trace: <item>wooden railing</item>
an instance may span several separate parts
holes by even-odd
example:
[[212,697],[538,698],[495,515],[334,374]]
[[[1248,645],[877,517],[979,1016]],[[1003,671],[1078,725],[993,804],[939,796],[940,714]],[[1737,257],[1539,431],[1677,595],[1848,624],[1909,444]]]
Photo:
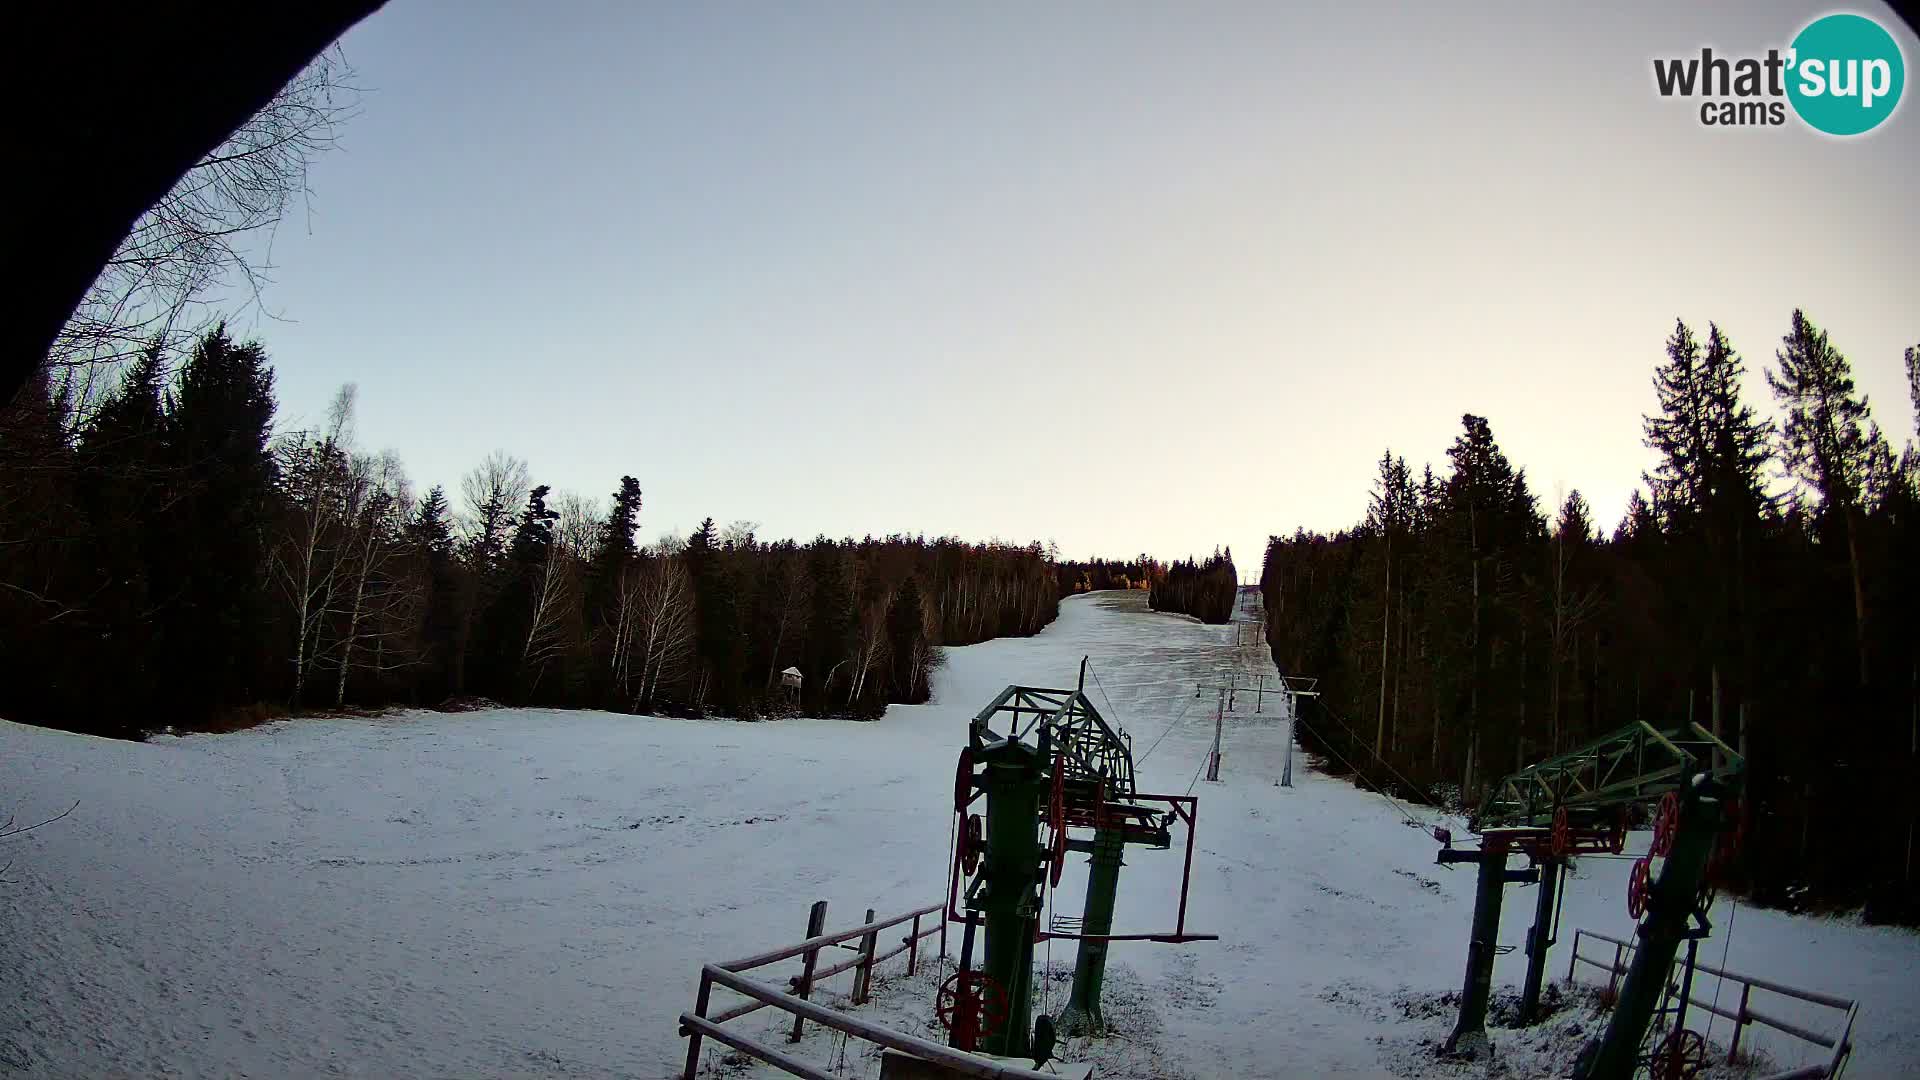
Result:
[[[1734,1062],[1747,1024],[1758,1023],[1832,1051],[1825,1065],[1812,1065],[1772,1075],[1762,1080],[1812,1080],[1839,1076],[1851,1052],[1851,1034],[1859,1009],[1858,1001],[1790,986],[1778,982],[1728,971],[1697,961],[1694,968],[1740,986],[1738,1002],[1731,1011],[1709,1000],[1703,1001],[1689,994],[1687,1003],[1735,1023],[1727,1057],[1729,1065]],[[1577,964],[1586,964],[1608,972],[1608,999],[1617,992],[1618,980],[1625,975],[1635,944],[1590,930],[1575,929],[1566,980],[1571,984]],[[1751,1008],[1751,994],[1757,989],[1840,1011],[1845,1017],[1838,1034],[1825,1034]],[[1597,958],[1580,953],[1581,941],[1589,939],[1613,946],[1613,956]],[[1680,989],[1670,979],[1668,992],[1677,995]]]
[[[758,1040],[722,1027],[723,1023],[771,1006],[794,1015],[788,1042],[799,1041],[807,1019],[861,1039],[943,1064],[967,1076],[1013,1080],[1059,1080],[1054,1075],[1011,1066],[887,1028],[809,1000],[812,990],[823,980],[848,971],[856,972],[850,1002],[856,1006],[869,1000],[874,967],[905,952],[908,976],[917,971],[920,941],[939,934],[939,956],[946,956],[943,904],[935,904],[877,921],[869,908],[863,925],[831,933],[823,932],[827,903],[823,899],[811,907],[805,941],[738,960],[703,966],[693,1010],[680,1015],[680,1034],[690,1040],[682,1080],[695,1080],[704,1038],[708,1037],[792,1074],[812,1080],[839,1080],[823,1069]],[[797,957],[802,958],[802,971],[782,987],[745,976],[745,972]],[[709,1016],[712,991],[717,985],[747,1000]],[[885,931],[904,924],[911,925],[898,945],[883,953],[877,951],[879,937]],[[851,948],[855,955],[824,968],[817,967],[821,950],[836,947]],[[930,916],[938,925],[922,928]]]

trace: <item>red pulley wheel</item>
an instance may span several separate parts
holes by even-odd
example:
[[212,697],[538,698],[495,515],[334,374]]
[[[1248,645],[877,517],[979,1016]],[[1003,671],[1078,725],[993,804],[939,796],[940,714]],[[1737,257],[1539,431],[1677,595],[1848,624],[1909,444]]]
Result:
[[1664,857],[1670,854],[1677,832],[1678,820],[1680,813],[1680,801],[1676,792],[1668,792],[1660,801],[1654,824],[1653,836],[1650,848],[1650,855]]
[[1690,1080],[1704,1072],[1707,1066],[1706,1048],[1703,1037],[1697,1032],[1682,1029],[1673,1032],[1659,1043],[1648,1063],[1650,1077],[1654,1080]]
[[1650,857],[1642,857],[1634,863],[1628,882],[1627,905],[1630,916],[1637,921],[1642,917],[1646,910],[1649,890]]
[[964,747],[960,752],[957,765],[954,800],[955,811],[963,814],[971,799],[973,782],[973,756],[971,747]]
[[983,821],[977,813],[968,817],[960,834],[960,858],[962,871],[968,875],[973,874],[979,863],[984,845],[983,838]]
[[1067,835],[1065,829],[1056,829],[1053,834],[1050,856],[1049,877],[1049,885],[1057,887],[1062,876],[1067,848],[1066,847]]
[[1056,831],[1063,831],[1065,826],[1064,787],[1065,769],[1063,756],[1056,756],[1053,769],[1053,776],[1049,804],[1049,824]]
[[936,998],[936,1015],[943,1028],[955,1034],[955,1044],[958,1049],[971,1051],[980,1037],[997,1033],[1004,1024],[1008,1011],[1008,997],[1004,988],[981,970],[957,971],[940,986]]

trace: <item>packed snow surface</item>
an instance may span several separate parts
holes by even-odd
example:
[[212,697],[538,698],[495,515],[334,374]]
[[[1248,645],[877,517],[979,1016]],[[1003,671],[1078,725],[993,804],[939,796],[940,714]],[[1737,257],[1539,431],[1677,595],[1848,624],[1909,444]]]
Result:
[[[681,1065],[676,1016],[690,1006],[699,966],[800,940],[811,900],[830,900],[829,928],[934,902],[944,894],[954,761],[969,717],[1008,683],[1072,686],[1081,656],[1091,656],[1090,696],[1132,732],[1143,790],[1201,795],[1188,929],[1220,933],[1220,942],[1114,945],[1108,1008],[1133,1056],[1076,1042],[1065,1049],[1106,1063],[1101,1075],[1230,1077],[1550,1074],[1591,1021],[1563,1012],[1559,1040],[1495,1029],[1496,1063],[1461,1066],[1433,1060],[1463,968],[1473,876],[1434,865],[1435,843],[1384,800],[1296,763],[1293,788],[1276,787],[1286,735],[1283,706],[1242,693],[1226,720],[1223,781],[1197,779],[1213,732],[1213,695],[1195,684],[1273,670],[1258,648],[1237,645],[1237,629],[1151,613],[1132,592],[1073,598],[1041,635],[948,650],[932,705],[893,708],[877,723],[795,720],[755,724],[519,709],[286,722],[236,734],[117,743],[0,722],[0,813],[27,825],[78,804],[67,818],[5,842],[0,900],[0,1071],[37,1076],[673,1076]],[[1911,933],[1739,908],[1722,898],[1702,958],[1741,972],[1861,1000],[1851,1076],[1920,1075],[1920,939]],[[1572,882],[1549,974],[1564,979],[1573,927],[1626,936],[1625,861],[1585,859]],[[1174,851],[1129,851],[1115,931],[1163,931],[1173,926],[1181,867]],[[936,973],[905,980],[894,960],[873,1010],[899,1024],[924,1024]],[[1743,1038],[1783,1067],[1822,1059],[1819,1051],[1763,1028]],[[874,1058],[814,1037],[802,1046],[855,1075],[874,1076]],[[1531,889],[1508,892],[1502,942],[1519,944],[1533,912]],[[1769,1011],[1834,1031],[1839,1015],[1767,997]],[[1078,915],[1081,868],[1070,866],[1055,908]],[[767,1010],[735,1022],[769,1041],[780,1017]],[[1498,960],[1498,981],[1517,985],[1525,959],[1518,949]],[[1066,969],[1073,950],[1058,941],[1040,959]],[[1044,1001],[1056,1010],[1065,984],[1043,979]]]

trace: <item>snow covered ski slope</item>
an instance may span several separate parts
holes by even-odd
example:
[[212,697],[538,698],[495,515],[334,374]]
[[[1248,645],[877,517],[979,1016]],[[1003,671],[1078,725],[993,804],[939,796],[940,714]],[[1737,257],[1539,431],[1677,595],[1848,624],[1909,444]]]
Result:
[[[1082,654],[1093,657],[1089,693],[1132,731],[1143,789],[1202,796],[1189,928],[1222,934],[1219,943],[1115,945],[1110,985],[1157,1034],[1154,1075],[1207,1077],[1540,1075],[1560,1051],[1496,1029],[1507,1072],[1435,1063],[1423,1042],[1444,1036],[1450,1017],[1438,999],[1460,981],[1473,880],[1433,865],[1434,843],[1379,798],[1296,765],[1294,788],[1276,787],[1285,728],[1271,698],[1258,716],[1246,697],[1228,720],[1222,783],[1196,780],[1212,733],[1212,694],[1196,699],[1194,684],[1230,670],[1272,670],[1257,649],[1236,649],[1234,630],[1151,613],[1136,592],[1073,598],[1042,635],[950,650],[931,705],[894,708],[878,723],[803,720],[758,724],[525,710],[289,722],[232,735],[113,742],[0,723],[0,812],[30,823],[80,803],[70,817],[6,843],[0,899],[0,1073],[37,1076],[669,1076],[679,1069],[675,1016],[689,1005],[699,964],[798,940],[809,901],[831,900],[830,926],[938,900],[944,885],[953,765],[967,718],[1007,683],[1070,685]],[[1706,956],[1735,970],[1863,999],[1852,1077],[1920,1075],[1920,939],[1908,933],[1738,909],[1722,898]],[[1181,870],[1176,850],[1128,853],[1116,932],[1170,928]],[[1586,860],[1570,885],[1563,925],[1624,934],[1624,862]],[[1789,1066],[1814,1054],[1763,1030],[1746,1038]],[[1523,891],[1507,902],[1503,941],[1519,943],[1533,904]],[[1499,960],[1498,980],[1517,984],[1525,960],[1517,951]],[[1078,913],[1077,872],[1070,866],[1057,906]],[[1566,1039],[1581,1020],[1572,1009],[1554,1030]],[[855,1057],[847,1074],[873,1076],[871,1058]],[[1071,949],[1056,943],[1052,963],[1071,964]],[[1549,972],[1565,975],[1565,943]]]

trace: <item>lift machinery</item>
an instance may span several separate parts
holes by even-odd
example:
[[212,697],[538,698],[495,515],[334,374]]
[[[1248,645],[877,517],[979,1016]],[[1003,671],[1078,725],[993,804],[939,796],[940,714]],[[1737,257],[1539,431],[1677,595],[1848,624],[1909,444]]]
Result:
[[[1649,1054],[1640,1050],[1667,986],[1680,942],[1689,942],[1688,982],[1696,943],[1710,933],[1711,880],[1730,860],[1745,831],[1738,797],[1745,764],[1739,755],[1697,723],[1664,732],[1638,722],[1504,778],[1494,785],[1468,823],[1480,839],[1479,849],[1454,848],[1444,830],[1436,829],[1441,864],[1472,863],[1478,866],[1478,881],[1459,1018],[1444,1047],[1447,1052],[1468,1053],[1484,1042],[1502,896],[1508,882],[1539,883],[1535,919],[1525,941],[1528,964],[1521,1000],[1521,1023],[1536,1020],[1547,951],[1551,945],[1560,873],[1569,857],[1589,853],[1620,855],[1635,808],[1654,806],[1652,849],[1632,869],[1627,906],[1637,925],[1638,946],[1604,1034],[1584,1047],[1574,1073],[1582,1080],[1624,1080],[1643,1064],[1660,1080],[1691,1076],[1704,1061],[1704,1044],[1684,1028],[1686,993],[1681,987],[1672,1034]],[[1509,870],[1508,856],[1526,854],[1531,866]]]
[[[1143,794],[1135,785],[1130,739],[1113,728],[1084,693],[1085,660],[1079,689],[1009,686],[974,717],[958,761],[954,795],[956,820],[947,917],[964,925],[959,970],[942,985],[935,1005],[954,1047],[1011,1056],[1026,1056],[1031,1046],[1032,967],[1035,943],[1059,937],[1078,942],[1071,992],[1053,1027],[1062,1034],[1099,1034],[1106,1026],[1099,1004],[1108,944],[1122,940],[1177,942],[1217,939],[1218,935],[1186,932],[1185,919],[1197,807],[1195,797]],[[1186,825],[1185,859],[1176,927],[1169,931],[1115,934],[1111,925],[1125,847],[1169,849],[1175,822]],[[1088,853],[1090,868],[1082,917],[1041,925],[1047,892],[1061,881],[1068,852]],[[984,935],[979,966],[974,967],[976,929]]]

